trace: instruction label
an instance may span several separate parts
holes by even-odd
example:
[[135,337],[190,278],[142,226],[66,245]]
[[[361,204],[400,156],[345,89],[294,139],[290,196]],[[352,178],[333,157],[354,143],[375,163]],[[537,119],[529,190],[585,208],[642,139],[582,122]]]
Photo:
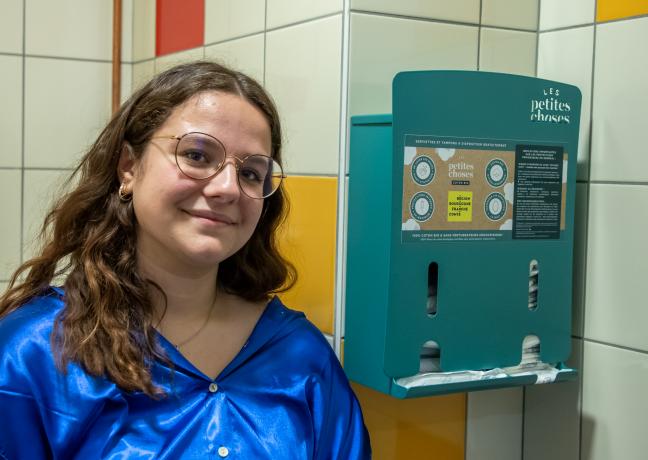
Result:
[[513,239],[559,239],[560,231],[563,173],[563,148],[531,145],[517,145],[516,150],[516,170],[513,221]]
[[486,241],[520,239],[544,239],[559,238],[564,224],[567,155],[562,146],[540,145],[522,141],[411,135],[406,135],[403,155],[402,242],[437,241]]

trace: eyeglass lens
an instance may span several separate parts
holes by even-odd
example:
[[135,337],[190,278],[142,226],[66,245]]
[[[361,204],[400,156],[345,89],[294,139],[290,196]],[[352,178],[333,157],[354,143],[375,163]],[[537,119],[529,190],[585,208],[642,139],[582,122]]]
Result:
[[[179,141],[176,150],[176,162],[181,171],[186,175],[195,179],[205,179],[215,174],[221,168],[226,157],[225,148],[217,139],[205,134],[195,133],[185,134]],[[238,164],[237,170],[238,182],[241,189],[245,194],[253,198],[264,198],[269,196],[277,190],[282,180],[282,168],[275,160],[268,156],[255,154],[247,157]]]

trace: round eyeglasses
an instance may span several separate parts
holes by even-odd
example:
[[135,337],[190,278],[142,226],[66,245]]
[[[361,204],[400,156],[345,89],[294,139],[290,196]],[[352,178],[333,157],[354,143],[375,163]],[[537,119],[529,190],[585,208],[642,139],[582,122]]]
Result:
[[[221,171],[225,164],[227,156],[224,145],[216,138],[205,133],[197,132],[190,132],[180,136],[157,136],[153,138],[173,139],[178,141],[175,150],[175,161],[180,171],[187,177],[198,180],[203,180],[213,177]],[[267,198],[278,189],[284,177],[281,165],[272,158],[261,154],[252,154],[243,158],[233,157],[237,173],[237,180],[241,191],[250,198],[259,199]]]

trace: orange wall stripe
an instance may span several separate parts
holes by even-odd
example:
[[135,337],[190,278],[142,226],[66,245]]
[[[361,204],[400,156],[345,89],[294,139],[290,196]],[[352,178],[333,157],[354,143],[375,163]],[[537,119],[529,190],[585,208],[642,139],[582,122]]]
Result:
[[194,48],[204,44],[204,28],[205,0],[157,0],[156,7],[156,56],[162,55]]
[[466,394],[459,394],[402,400],[380,393],[355,383],[352,386],[361,404],[366,425],[370,435],[374,460],[464,460],[465,455],[466,409]]
[[597,22],[619,19],[648,14],[648,0],[597,0]]
[[280,296],[286,305],[297,310],[303,311],[307,316],[319,329],[328,334],[333,334],[334,296],[335,259],[337,200],[337,178],[328,177],[289,176],[283,184],[290,201],[290,211],[286,222],[280,230],[280,249],[286,258],[294,264],[298,272],[298,280],[295,286]]

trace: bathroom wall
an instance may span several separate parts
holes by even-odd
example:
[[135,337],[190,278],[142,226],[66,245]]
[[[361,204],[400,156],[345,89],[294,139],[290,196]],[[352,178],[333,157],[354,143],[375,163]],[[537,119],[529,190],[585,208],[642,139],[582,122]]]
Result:
[[[572,363],[582,371],[578,382],[401,401],[355,385],[371,433],[375,459],[559,460],[640,459],[648,449],[648,437],[642,436],[640,416],[648,410],[648,401],[641,392],[648,382],[648,340],[644,331],[648,313],[640,288],[648,267],[644,225],[648,224],[648,158],[641,135],[648,122],[648,14],[646,3],[628,0],[427,0],[185,0],[123,0],[122,100],[155,73],[176,63],[199,58],[216,59],[251,74],[266,86],[280,107],[285,137],[286,188],[291,200],[291,216],[282,236],[283,249],[299,270],[299,283],[282,297],[289,306],[303,310],[343,354],[344,255],[345,239],[345,208],[348,120],[352,114],[391,113],[391,79],[399,70],[454,69],[499,71],[558,80],[578,85],[584,96],[578,164],[576,248]],[[5,0],[0,18],[0,86],[4,90],[0,110],[0,244],[0,288],[4,287],[14,268],[34,252],[34,239],[50,201],[65,184],[72,167],[110,116],[112,2],[105,0]]]

